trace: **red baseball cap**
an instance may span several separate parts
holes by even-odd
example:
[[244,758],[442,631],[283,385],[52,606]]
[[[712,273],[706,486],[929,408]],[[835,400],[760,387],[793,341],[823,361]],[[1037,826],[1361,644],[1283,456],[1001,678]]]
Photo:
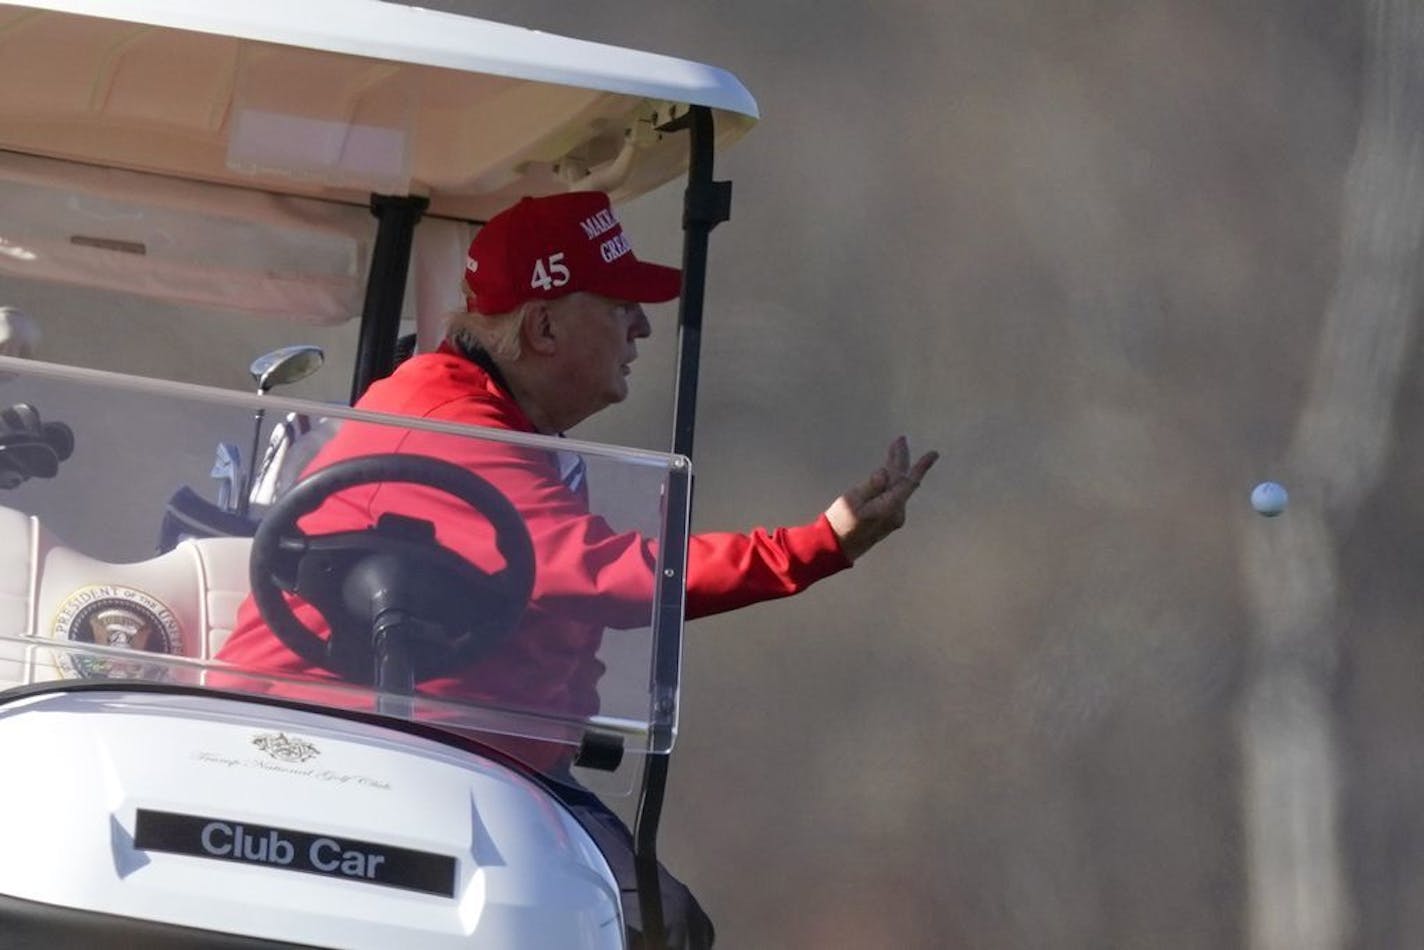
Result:
[[681,289],[681,270],[637,260],[611,207],[607,194],[595,190],[534,198],[528,197],[490,219],[476,234],[468,250],[465,279],[470,295],[468,310],[489,315],[505,313],[532,299],[555,299],[577,291],[588,291],[614,299],[645,303],[665,302],[677,298]]

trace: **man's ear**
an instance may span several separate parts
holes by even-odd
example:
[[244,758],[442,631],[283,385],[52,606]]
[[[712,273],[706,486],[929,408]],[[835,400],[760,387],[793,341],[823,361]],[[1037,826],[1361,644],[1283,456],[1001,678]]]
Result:
[[547,302],[539,301],[529,309],[521,326],[521,341],[525,350],[544,355],[550,355],[555,352],[557,339],[553,317]]

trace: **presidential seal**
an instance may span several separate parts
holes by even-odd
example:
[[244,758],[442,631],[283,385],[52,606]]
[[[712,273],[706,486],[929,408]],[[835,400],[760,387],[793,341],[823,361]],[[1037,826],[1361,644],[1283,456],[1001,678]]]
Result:
[[[177,619],[167,606],[141,590],[115,585],[98,585],[77,589],[59,605],[52,627],[52,637],[78,643],[120,648],[142,653],[178,654],[181,650],[182,636]],[[60,650],[58,665],[66,677],[121,679],[160,679],[164,669],[158,664],[131,661],[110,655]]]

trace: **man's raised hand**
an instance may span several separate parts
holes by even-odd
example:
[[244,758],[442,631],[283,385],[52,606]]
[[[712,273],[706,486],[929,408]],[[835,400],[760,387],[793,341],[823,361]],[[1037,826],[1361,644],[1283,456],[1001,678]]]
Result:
[[850,489],[832,504],[825,513],[846,555],[852,562],[905,523],[907,503],[925,475],[938,459],[938,452],[930,451],[911,464],[907,438],[901,436],[892,441],[888,449],[884,465],[876,470],[862,483]]

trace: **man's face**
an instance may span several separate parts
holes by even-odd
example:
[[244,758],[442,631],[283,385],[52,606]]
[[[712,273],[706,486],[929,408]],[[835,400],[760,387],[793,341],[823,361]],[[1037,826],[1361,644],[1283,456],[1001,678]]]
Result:
[[607,298],[591,293],[577,293],[553,302],[550,311],[558,341],[558,371],[570,413],[579,421],[627,397],[630,365],[637,357],[636,340],[650,336],[651,327],[641,305]]

